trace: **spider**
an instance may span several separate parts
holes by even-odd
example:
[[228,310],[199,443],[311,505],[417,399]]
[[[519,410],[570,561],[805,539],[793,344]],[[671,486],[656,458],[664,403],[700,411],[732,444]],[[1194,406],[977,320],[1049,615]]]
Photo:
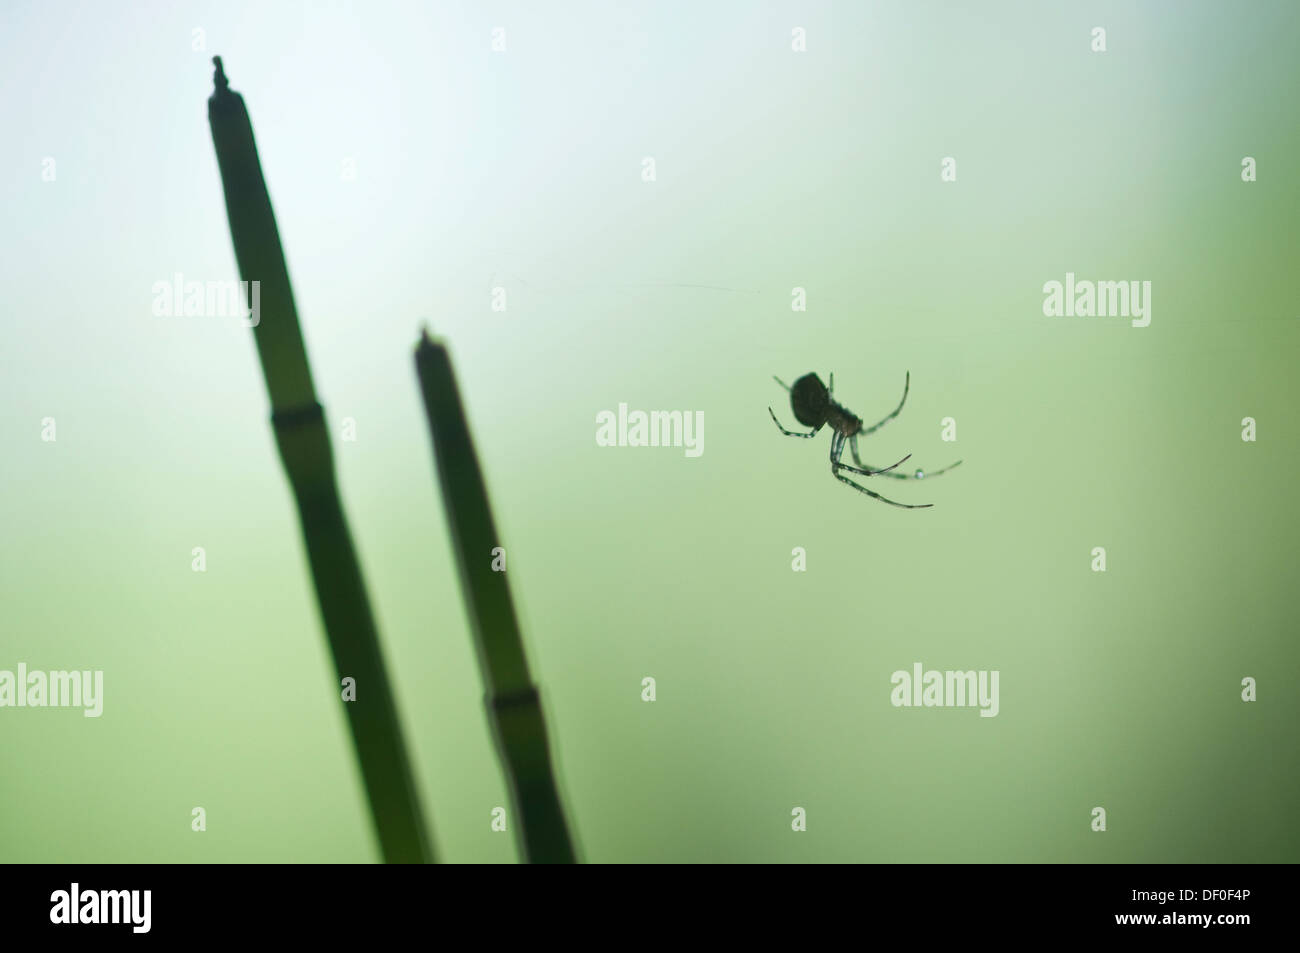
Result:
[[[833,372],[829,389],[814,372],[806,374],[795,381],[793,388],[774,377],[777,383],[790,393],[792,411],[799,422],[814,429],[809,434],[785,430],[769,406],[771,417],[784,435],[812,439],[825,424],[832,428],[830,459],[832,473],[837,479],[878,500],[902,508],[927,508],[935,504],[910,505],[893,501],[864,487],[843,475],[842,470],[866,476],[882,475],[901,480],[926,478],[927,474],[919,468],[912,474],[891,472],[911,457],[911,453],[890,467],[876,470],[864,465],[859,456],[858,437],[872,433],[901,413],[910,385],[910,371],[906,377],[903,397],[896,409],[872,427],[863,429],[863,420],[833,399]],[[841,463],[840,458],[847,441],[856,466]],[[937,476],[960,465],[958,461],[928,476]]]

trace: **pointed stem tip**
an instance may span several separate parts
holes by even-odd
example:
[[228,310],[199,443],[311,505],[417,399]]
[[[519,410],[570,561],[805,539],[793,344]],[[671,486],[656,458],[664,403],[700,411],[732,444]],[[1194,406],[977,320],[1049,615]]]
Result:
[[443,346],[441,340],[436,338],[431,335],[427,324],[421,327],[420,339],[417,346],[417,350],[424,350]]
[[225,74],[221,56],[213,56],[213,63],[215,67],[214,82],[216,89],[220,91],[228,89],[229,85],[228,80]]

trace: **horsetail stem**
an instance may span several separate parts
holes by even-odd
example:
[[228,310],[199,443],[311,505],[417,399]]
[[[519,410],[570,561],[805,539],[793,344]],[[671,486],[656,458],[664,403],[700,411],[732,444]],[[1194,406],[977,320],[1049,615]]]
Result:
[[514,808],[515,830],[522,857],[530,863],[572,863],[576,859],[556,784],[538,690],[531,681],[524,648],[504,571],[494,571],[492,564],[499,541],[447,348],[424,333],[414,355],[430,429],[442,493],[485,687],[487,712]]
[[297,506],[320,611],[339,678],[354,678],[355,700],[344,702],[383,858],[387,862],[433,862],[434,856],[426,831],[362,575],[342,507],[323,410],[316,397],[279,236],[245,104],[239,93],[230,90],[219,58],[215,58],[215,90],[208,102],[209,121],[223,184],[229,222],[241,280],[261,283],[261,305],[254,334],[272,409],[272,423],[279,451]]

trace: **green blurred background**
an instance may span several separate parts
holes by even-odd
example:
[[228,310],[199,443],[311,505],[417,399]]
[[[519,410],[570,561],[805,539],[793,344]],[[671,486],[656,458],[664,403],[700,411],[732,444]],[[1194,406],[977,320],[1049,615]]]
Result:
[[[545,702],[569,812],[588,861],[1292,861],[1300,859],[1296,676],[1297,424],[1295,265],[1300,9],[1293,3],[851,3],[85,3],[9,1],[0,36],[5,330],[0,379],[0,668],[103,669],[105,713],[0,708],[0,861],[375,861],[378,857],[250,334],[233,319],[152,316],[153,282],[237,277],[206,114],[214,53],[249,104],[344,489],[433,837],[446,861],[512,862],[514,838],[490,831],[491,808],[505,804],[410,357],[422,321],[449,340],[507,549],[510,579]],[[965,464],[938,481],[875,487],[930,511],[898,511],[851,492],[828,475],[826,435],[805,443],[780,437],[765,408],[793,421],[774,382],[834,370],[837,398],[871,421],[895,407],[908,369],[913,388],[902,416],[863,444],[869,463]],[[891,707],[889,674],[919,660],[928,668],[1000,670],[1001,714]],[[1152,281],[1152,323],[1042,316],[1042,285],[1070,271],[1082,278]],[[616,406],[705,412],[704,453],[596,446],[594,417]],[[942,157],[957,158],[957,182],[940,182]],[[1107,548],[1108,572],[1091,572],[1092,547]],[[1092,807],[1107,808],[1108,831],[1090,831]],[[1107,53],[1090,51],[1092,27],[1107,29]],[[1240,181],[1245,155],[1258,159],[1258,182]],[[1257,418],[1258,442],[1241,441],[1242,417]],[[808,311],[790,311],[793,287],[807,288]],[[190,571],[194,546],[207,549],[207,573]],[[807,809],[807,832],[791,832],[792,807]],[[1258,679],[1259,701],[1240,700],[1245,676]],[[657,678],[658,701],[640,700],[644,676]],[[790,51],[794,26],[807,29],[807,52]],[[191,832],[192,807],[206,808],[207,831]],[[957,420],[957,443],[939,439],[945,416]],[[807,549],[807,572],[791,571],[793,547]],[[42,418],[56,418],[57,442],[41,441]],[[508,311],[491,310],[492,288],[506,288]]]

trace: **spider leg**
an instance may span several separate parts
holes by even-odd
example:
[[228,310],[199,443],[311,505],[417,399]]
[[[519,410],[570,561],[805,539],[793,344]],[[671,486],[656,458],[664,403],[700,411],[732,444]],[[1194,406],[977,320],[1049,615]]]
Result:
[[[842,469],[868,476],[874,475],[878,473],[887,473],[897,467],[910,458],[911,454],[906,456],[892,466],[877,470],[873,469],[861,469],[841,462],[841,458],[846,439],[842,433],[836,432],[833,437],[831,448],[830,462],[834,473]],[[856,460],[856,451],[854,455]]]
[[904,393],[899,405],[893,412],[871,427],[859,432],[860,435],[864,435],[869,434],[877,430],[890,420],[898,416],[904,406],[910,386],[910,370],[905,379],[905,386]]
[[866,488],[844,476],[838,470],[847,469],[853,472],[860,472],[870,475],[875,472],[886,472],[884,471],[874,471],[858,470],[840,462],[839,457],[842,452],[846,439],[843,435],[837,432],[833,436],[831,448],[830,460],[832,467],[832,474],[838,480],[847,484],[861,492],[871,497],[896,507],[908,509],[931,507],[935,504],[903,504],[889,499]]
[[857,436],[856,434],[849,439],[851,454],[856,464],[859,468],[866,467],[859,455]]
[[881,469],[861,468],[855,467],[835,460],[834,466],[837,471],[841,469],[868,476],[879,475],[887,475],[897,477],[902,475],[889,473],[910,458],[912,454],[908,454],[898,462],[888,467]]
[[805,433],[795,432],[787,430],[780,424],[770,406],[769,411],[774,421],[783,434],[790,436],[805,438],[811,438],[816,436],[818,431],[816,430],[809,433]]
[[[935,477],[959,466],[963,461],[959,460],[948,466],[936,471],[922,471],[922,477],[916,478],[915,474],[903,472],[897,473],[889,472],[893,467],[882,470],[871,470],[870,465],[864,464],[859,455],[857,444],[857,434],[849,439],[850,450],[853,458],[858,467],[867,469],[874,473],[879,473],[895,479],[908,480]],[[855,472],[863,472],[861,469]]]
[[931,507],[935,504],[926,504],[912,505],[899,503],[889,499],[871,491],[833,470],[833,474],[837,479],[847,484],[865,494],[876,499],[896,507],[910,509]]
[[790,391],[790,387],[778,378],[773,375],[773,379],[788,392]]

